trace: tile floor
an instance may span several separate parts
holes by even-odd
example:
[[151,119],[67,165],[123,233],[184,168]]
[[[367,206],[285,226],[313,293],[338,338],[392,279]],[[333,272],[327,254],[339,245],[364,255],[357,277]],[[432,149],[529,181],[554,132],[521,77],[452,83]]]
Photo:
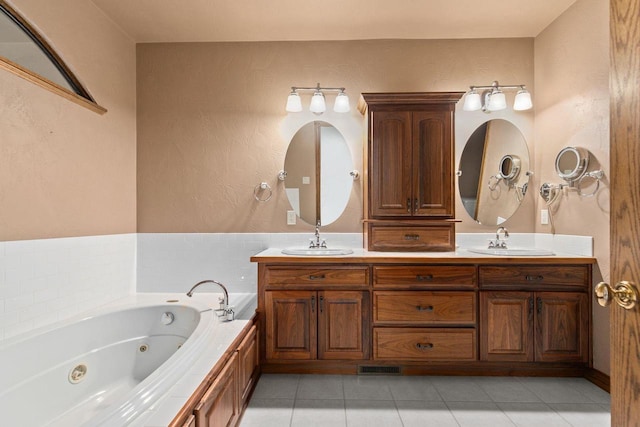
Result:
[[355,427],[359,426],[374,427],[414,426],[457,427],[500,427],[505,426],[542,427],[608,427],[610,423],[610,395],[583,378],[466,377],[295,375],[263,374],[241,422],[240,427],[283,427],[290,426]]

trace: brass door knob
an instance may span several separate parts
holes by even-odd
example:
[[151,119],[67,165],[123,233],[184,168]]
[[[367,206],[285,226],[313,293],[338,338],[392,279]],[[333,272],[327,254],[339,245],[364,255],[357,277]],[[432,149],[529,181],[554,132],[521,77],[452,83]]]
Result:
[[604,307],[610,305],[613,300],[623,308],[628,310],[633,308],[636,304],[638,300],[638,291],[633,283],[626,281],[621,281],[616,284],[614,289],[604,281],[597,284],[594,291],[599,304]]

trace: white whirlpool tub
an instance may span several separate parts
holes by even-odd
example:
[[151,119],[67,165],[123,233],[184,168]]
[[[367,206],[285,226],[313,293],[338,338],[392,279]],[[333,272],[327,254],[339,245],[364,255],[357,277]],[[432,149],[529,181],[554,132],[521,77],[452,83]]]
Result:
[[[190,371],[193,365],[202,365],[202,355],[211,345],[210,341],[224,326],[217,321],[209,303],[213,298],[196,295],[192,298],[162,295],[162,297],[136,297],[100,310],[91,315],[64,322],[54,327],[5,341],[0,346],[0,425],[15,426],[49,426],[53,427],[146,425],[141,419],[148,418],[160,401],[168,395],[175,384]],[[216,360],[207,360],[202,372]]]

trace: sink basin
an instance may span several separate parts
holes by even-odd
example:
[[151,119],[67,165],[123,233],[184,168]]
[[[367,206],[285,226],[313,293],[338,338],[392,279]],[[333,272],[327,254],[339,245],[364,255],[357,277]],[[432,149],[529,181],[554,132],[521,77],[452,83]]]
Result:
[[287,248],[282,250],[282,253],[286,255],[311,256],[333,256],[348,255],[353,253],[353,249],[343,248]]
[[551,251],[543,249],[531,248],[510,248],[506,249],[494,248],[471,248],[466,250],[470,252],[488,255],[499,256],[551,256],[556,255]]

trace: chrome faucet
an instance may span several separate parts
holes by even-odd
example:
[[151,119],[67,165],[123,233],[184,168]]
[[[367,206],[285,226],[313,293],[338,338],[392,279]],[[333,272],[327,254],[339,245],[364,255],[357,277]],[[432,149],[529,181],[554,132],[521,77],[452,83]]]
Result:
[[315,227],[315,241],[314,239],[310,239],[310,241],[309,248],[314,249],[325,248],[327,247],[326,242],[324,239],[320,240],[320,228],[321,224],[320,220],[318,220]]
[[[488,247],[490,249],[494,248],[501,249],[507,249],[507,241],[509,237],[509,233],[507,229],[504,227],[499,227],[497,231],[496,232],[496,240],[494,241],[490,241]],[[503,235],[503,239],[501,241],[500,237],[501,233]]]
[[224,320],[229,321],[234,320],[234,314],[233,307],[229,306],[229,296],[227,288],[221,283],[217,281],[213,280],[204,280],[195,284],[186,294],[188,297],[192,297],[194,290],[201,285],[208,283],[218,285],[222,289],[224,297],[219,299],[219,309],[214,309],[214,311],[220,320]]

